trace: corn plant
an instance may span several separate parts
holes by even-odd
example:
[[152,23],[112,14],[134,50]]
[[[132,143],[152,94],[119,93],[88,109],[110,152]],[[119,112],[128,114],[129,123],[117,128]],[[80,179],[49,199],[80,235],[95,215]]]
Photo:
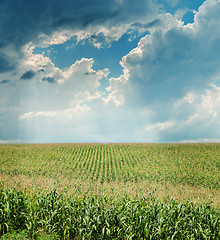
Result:
[[161,202],[151,197],[138,199],[124,197],[119,195],[115,198],[111,198],[105,195],[101,196],[84,196],[78,199],[72,197],[65,194],[57,194],[56,190],[49,193],[40,193],[29,196],[22,192],[14,189],[3,188],[0,192],[0,197],[1,201],[0,208],[0,235],[15,231],[19,232],[26,231],[30,238],[37,238],[42,233],[46,233],[47,235],[56,236],[60,239],[219,239],[220,235],[220,215],[218,210],[211,208],[209,204],[197,205],[190,202],[178,202],[173,200]]

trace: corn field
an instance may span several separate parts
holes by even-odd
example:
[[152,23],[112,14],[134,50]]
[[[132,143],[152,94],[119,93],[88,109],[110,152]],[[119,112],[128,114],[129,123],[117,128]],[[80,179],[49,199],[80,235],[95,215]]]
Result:
[[195,205],[189,202],[179,203],[173,200],[168,202],[161,202],[150,197],[137,200],[119,197],[112,199],[106,196],[100,197],[94,196],[77,199],[69,197],[64,194],[58,195],[55,190],[48,194],[37,194],[27,197],[22,191],[7,189],[2,189],[0,192],[0,232],[1,236],[8,231],[25,231],[30,238],[37,238],[42,232],[51,234],[59,239],[220,239],[220,217],[219,212],[208,205]]
[[0,235],[2,239],[155,239],[220,239],[220,216],[219,212],[220,202],[220,144],[118,144],[110,143],[106,144],[91,143],[87,144],[32,144],[0,145]]
[[139,182],[146,180],[153,182],[168,182],[174,184],[182,184],[194,186],[207,187],[213,189],[219,189],[220,185],[220,144],[56,144],[46,145],[4,145],[0,146],[0,174],[10,175],[45,176],[53,178],[66,177],[66,178],[96,181],[101,183],[108,182]]

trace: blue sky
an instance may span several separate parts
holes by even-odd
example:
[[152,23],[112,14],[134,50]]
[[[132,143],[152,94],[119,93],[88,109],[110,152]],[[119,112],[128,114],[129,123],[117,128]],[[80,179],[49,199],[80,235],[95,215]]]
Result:
[[140,0],[138,4],[131,0],[65,0],[59,1],[1,0],[0,6],[0,143],[77,142],[220,142],[220,35],[220,0],[195,1],[165,0]]

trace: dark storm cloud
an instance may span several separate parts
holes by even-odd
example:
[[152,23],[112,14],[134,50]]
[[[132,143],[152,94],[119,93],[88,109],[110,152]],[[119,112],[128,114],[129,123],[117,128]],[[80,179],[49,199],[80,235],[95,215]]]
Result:
[[4,47],[6,44],[5,43],[0,41],[0,49]]
[[8,72],[14,69],[16,67],[14,65],[10,64],[10,62],[2,57],[0,57],[0,73],[3,73]]
[[138,27],[148,29],[153,27],[159,24],[160,24],[161,20],[159,19],[155,19],[155,20],[145,24],[141,23],[135,23],[131,25],[134,27]]
[[92,1],[86,0],[46,0],[48,1],[40,0],[35,1],[27,0],[2,0],[0,3],[0,34],[1,38],[0,43],[0,73],[9,71],[17,67],[7,61],[9,60],[3,56],[3,50],[8,46],[16,52],[21,59],[23,55],[23,51],[22,47],[26,44],[30,42],[37,44],[43,40],[39,36],[43,34],[49,35],[49,36],[58,31],[69,30],[74,31],[86,29],[87,27],[101,25],[106,25],[108,28],[119,24],[128,23],[139,22],[142,17],[152,16],[152,12],[155,12],[154,6],[150,0],[140,0],[137,4],[133,4],[133,0],[126,0],[122,1],[116,0],[96,0]]
[[141,0],[139,3],[134,5],[132,0],[126,0],[122,2],[115,0],[96,0],[92,1],[86,0],[76,0],[78,1],[66,0],[58,1],[50,0],[46,1],[42,0],[35,1],[25,0],[9,0],[5,1],[0,1],[0,17],[1,15],[0,27],[1,45],[13,42],[18,47],[33,40],[42,33],[49,34],[61,29],[81,29],[89,25],[103,24],[108,21],[108,25],[125,22],[134,18],[139,18],[142,16],[152,12],[152,7],[150,1]]
[[45,77],[41,80],[44,82],[46,82],[46,81],[50,83],[55,83],[56,82],[55,78],[51,77]]
[[10,83],[10,80],[2,80],[1,82],[0,80],[0,84],[5,84]]
[[97,73],[95,72],[86,72],[83,74],[88,75],[95,75]]
[[30,70],[26,72],[19,78],[22,80],[28,80],[32,79],[35,75],[35,72],[32,70]]
[[110,13],[101,12],[95,13],[87,13],[82,19],[77,16],[75,16],[68,18],[64,18],[60,19],[52,25],[52,27],[57,28],[66,28],[70,27],[70,28],[75,25],[80,25],[81,27],[85,27],[88,25],[101,22],[100,21],[100,20],[105,21],[108,19],[114,18],[121,14],[119,10],[117,10]]

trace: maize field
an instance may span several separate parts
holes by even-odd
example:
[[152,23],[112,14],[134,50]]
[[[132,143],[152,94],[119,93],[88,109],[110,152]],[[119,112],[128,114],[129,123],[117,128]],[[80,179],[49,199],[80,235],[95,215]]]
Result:
[[0,238],[5,239],[220,239],[220,216],[219,212],[220,200],[220,144],[146,144],[86,143],[84,144],[30,144],[0,145]]

